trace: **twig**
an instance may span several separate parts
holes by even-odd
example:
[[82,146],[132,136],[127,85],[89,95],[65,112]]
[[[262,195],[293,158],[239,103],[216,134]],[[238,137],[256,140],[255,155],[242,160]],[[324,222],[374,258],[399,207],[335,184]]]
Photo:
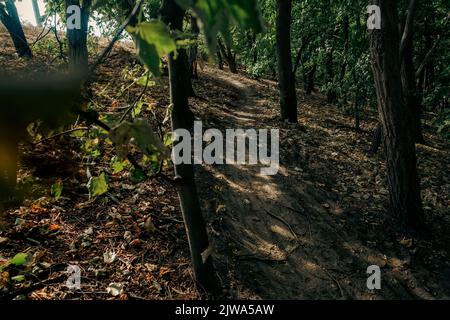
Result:
[[344,297],[344,293],[342,288],[338,280],[331,275],[331,274],[326,268],[322,267],[322,268],[327,274],[330,279],[335,282],[339,289],[341,296],[342,297]]
[[54,135],[50,137],[45,138],[35,143],[34,146],[35,146],[44,142],[46,142],[50,140],[52,140],[61,136],[78,131],[87,131],[90,129],[87,127],[83,127],[79,128],[76,128],[65,131]]
[[[106,131],[109,132],[111,131],[111,128],[106,124],[97,118],[93,117],[92,115],[87,112],[83,111],[78,111],[78,114],[84,118],[89,123],[95,124],[97,125]],[[127,156],[128,161],[132,164],[134,168],[143,172],[145,171],[143,169],[130,153]]]
[[146,83],[144,88],[141,93],[138,97],[123,114],[119,121],[119,124],[121,124],[132,110],[133,110],[142,98],[148,88],[149,81],[150,75],[148,70],[145,74],[147,75]]
[[306,217],[308,221],[308,225],[309,237],[310,243],[312,240],[311,223],[310,218],[304,211],[295,209],[289,206],[281,204],[281,206],[298,213],[302,215],[306,216]]
[[128,296],[133,299],[138,300],[149,300],[145,298],[132,293],[128,293]]
[[287,221],[280,217],[272,213],[267,210],[264,209],[264,213],[265,212],[272,217],[277,220],[281,222],[287,226],[292,234],[296,240],[298,240],[298,236],[297,235],[291,226]]
[[104,60],[111,51],[114,46],[114,45],[120,38],[122,33],[129,24],[133,18],[137,15],[141,7],[143,0],[138,0],[135,5],[133,9],[127,18],[118,29],[109,44],[100,55],[89,69],[88,78],[93,75],[93,74],[95,70]]
[[3,300],[9,300],[14,298],[18,296],[19,295],[26,295],[32,292],[53,284],[59,284],[64,281],[67,277],[68,276],[64,274],[55,278],[42,281],[28,287],[17,290],[0,296],[0,301]]
[[250,254],[246,255],[241,255],[236,257],[240,260],[255,260],[267,263],[284,263],[287,261],[287,257],[282,259],[277,259],[260,257],[255,254]]

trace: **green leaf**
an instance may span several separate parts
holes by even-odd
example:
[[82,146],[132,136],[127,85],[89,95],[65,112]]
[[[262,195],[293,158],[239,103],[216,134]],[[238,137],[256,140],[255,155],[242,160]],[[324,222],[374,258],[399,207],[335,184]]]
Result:
[[126,155],[129,143],[132,141],[137,145],[144,154],[149,155],[156,155],[163,159],[167,159],[170,158],[170,151],[164,144],[159,137],[153,130],[151,125],[146,119],[136,119],[133,123],[125,122],[114,128],[110,132],[110,138],[114,143],[118,152],[122,155]]
[[13,277],[10,279],[17,282],[21,282],[25,280],[25,276],[23,275],[18,275]]
[[108,191],[109,187],[105,173],[102,173],[100,176],[96,177],[91,177],[87,185],[89,192],[90,198],[96,197],[102,195]]
[[164,145],[170,148],[172,147],[174,141],[173,136],[173,134],[172,133],[168,133],[164,135],[164,142],[163,140]]
[[137,169],[135,168],[130,171],[130,177],[133,183],[139,183],[144,181],[147,179],[147,175],[141,169]]
[[137,78],[136,84],[140,85],[145,87],[146,85],[149,87],[156,85],[156,82],[153,80],[151,79],[153,78],[151,74],[152,73],[146,72],[143,76],[138,79]]
[[140,23],[134,27],[128,27],[127,31],[134,36],[135,42],[139,57],[146,66],[156,77],[160,77],[160,58],[176,50],[177,49],[175,40],[171,36],[169,27],[160,20],[152,20]]
[[155,77],[159,77],[161,75],[160,64],[160,58],[154,45],[148,43],[143,39],[139,36],[135,36],[135,40],[137,51],[139,57],[142,62],[146,67]]
[[139,101],[133,109],[132,112],[132,117],[135,118],[140,115],[141,111],[142,113],[143,106],[143,102],[141,101]]
[[139,34],[143,40],[154,45],[159,55],[162,56],[166,55],[176,50],[176,45],[175,41],[171,36],[169,27],[166,24],[159,20],[150,20],[152,21],[145,22],[138,24],[136,28],[138,29]]
[[22,266],[26,264],[28,259],[28,254],[24,253],[18,253],[9,261],[9,265],[10,264],[17,266]]
[[257,0],[175,0],[179,5],[186,9],[192,9],[200,23],[199,24],[203,30],[210,52],[215,53],[217,42],[217,35],[220,33],[229,44],[230,42],[230,30],[231,26],[236,25],[243,29],[253,29],[255,33],[259,33],[263,31],[263,23]]
[[132,134],[134,139],[136,143],[143,152],[147,155],[151,155],[156,154],[161,157],[165,159],[170,158],[170,153],[169,149],[165,146],[157,134],[155,134],[150,124],[147,120],[143,119],[136,119],[132,127]]
[[63,182],[60,180],[59,179],[56,183],[51,186],[51,193],[54,198],[58,201],[60,198],[62,194],[63,188]]
[[121,161],[119,157],[115,156],[114,156],[111,161],[111,167],[113,171],[113,174],[117,174],[123,171],[127,166],[127,161]]
[[91,156],[95,158],[99,156],[101,154],[99,150],[99,145],[100,141],[99,138],[93,138],[95,139],[90,139],[85,142],[82,146],[81,148],[84,153],[89,156]]

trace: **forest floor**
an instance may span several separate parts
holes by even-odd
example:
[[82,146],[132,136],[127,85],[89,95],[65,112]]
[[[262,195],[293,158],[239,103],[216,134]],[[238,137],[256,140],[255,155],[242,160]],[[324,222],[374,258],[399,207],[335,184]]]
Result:
[[[450,151],[449,144],[438,137],[432,124],[433,115],[426,114],[425,133],[426,145],[417,145],[424,204],[427,218],[427,230],[420,234],[404,233],[387,212],[388,195],[383,151],[374,156],[368,152],[372,130],[377,122],[374,110],[364,110],[360,133],[353,129],[353,118],[335,106],[328,104],[322,94],[305,95],[299,91],[299,121],[296,125],[280,122],[278,115],[277,83],[269,80],[252,80],[243,73],[237,75],[206,65],[194,83],[194,89],[201,99],[192,98],[190,102],[197,119],[203,121],[204,128],[280,129],[280,170],[276,176],[260,176],[259,166],[200,166],[196,168],[197,182],[214,250],[213,257],[227,297],[242,299],[450,299]],[[94,159],[81,153],[78,138],[69,136],[32,146],[23,145],[19,176],[20,183],[29,190],[24,202],[4,212],[0,227],[0,264],[20,252],[28,252],[30,260],[26,268],[9,267],[0,274],[0,298],[63,299],[196,299],[200,297],[194,287],[187,243],[175,189],[165,179],[157,178],[138,184],[133,183],[126,172],[110,175],[110,190],[105,196],[89,199],[87,192],[88,170],[93,174],[110,171],[111,145],[99,142],[100,156]],[[115,49],[107,64],[101,66],[93,86],[93,101],[105,117],[119,116],[126,105],[138,97],[143,88],[128,87],[134,81],[127,75],[139,67],[129,49],[120,47]],[[11,43],[0,39],[0,66],[12,72],[52,69],[50,55],[43,47],[30,63],[13,57]],[[148,89],[145,98],[152,111],[145,110],[144,115],[163,121],[165,108],[169,105],[167,76],[156,85]],[[79,265],[82,271],[82,290],[72,292],[65,287],[66,269],[69,264]],[[382,290],[368,291],[366,268],[374,263],[382,269]],[[59,179],[64,181],[63,195],[57,202],[50,194],[50,186]]]
[[[267,80],[256,81],[242,75],[235,75],[207,67],[201,74],[201,85],[196,86],[199,96],[208,96],[209,102],[197,109],[206,128],[280,128],[281,166],[278,175],[265,177],[260,175],[259,168],[250,166],[208,166],[199,171],[200,190],[208,203],[212,235],[217,247],[215,260],[230,282],[236,298],[317,299],[380,299],[450,298],[449,223],[449,146],[434,135],[428,118],[426,127],[426,145],[418,145],[419,167],[422,179],[423,197],[430,229],[423,235],[408,235],[401,231],[387,213],[388,196],[383,152],[373,156],[368,151],[376,117],[374,111],[366,111],[361,132],[354,130],[352,116],[346,116],[335,106],[327,104],[325,97],[319,94],[305,95],[299,92],[299,124],[280,123],[278,115],[277,83]],[[367,269],[371,264],[382,267],[382,290],[370,292],[366,287]]]

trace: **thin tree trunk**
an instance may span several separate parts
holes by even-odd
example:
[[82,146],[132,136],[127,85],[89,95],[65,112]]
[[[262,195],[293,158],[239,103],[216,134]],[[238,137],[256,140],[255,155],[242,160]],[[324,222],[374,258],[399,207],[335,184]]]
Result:
[[382,131],[382,127],[381,123],[378,123],[373,133],[371,147],[370,151],[372,154],[376,154],[377,153],[382,141],[382,137],[383,133]]
[[258,61],[258,49],[256,39],[257,36],[255,32],[252,32],[251,36],[252,44],[253,61],[253,65],[256,65]]
[[223,44],[222,40],[219,37],[218,42],[218,43],[222,58],[224,59],[229,67],[231,73],[237,74],[238,73],[236,60],[236,56],[227,45]]
[[225,69],[224,68],[224,64],[222,56],[219,49],[218,51],[217,49],[218,68],[221,70]]
[[311,34],[310,34],[308,35],[302,39],[302,43],[297,53],[293,70],[294,75],[294,79],[297,73],[298,69],[302,64],[302,56],[305,49],[309,43],[309,40],[315,35]]
[[420,96],[417,89],[413,61],[413,50],[412,39],[410,39],[404,48],[403,59],[401,70],[402,81],[404,98],[409,110],[408,114],[410,118],[410,134],[415,138],[415,142],[422,143],[424,142],[421,120],[422,112],[421,101]]
[[66,8],[73,5],[80,7],[81,11],[81,29],[71,28],[67,28],[68,46],[68,50],[69,68],[72,72],[83,73],[87,71],[88,67],[88,50],[87,46],[88,26],[91,2],[91,0],[87,0],[83,1],[83,5],[82,7],[79,0],[66,0]]
[[[333,48],[332,48],[327,45],[326,52],[326,58],[325,65],[327,78],[327,82],[329,86],[333,86],[334,80],[334,58],[333,56],[334,52]],[[327,89],[327,102],[330,103],[335,103],[337,98],[337,95],[335,90],[331,87]]]
[[317,68],[317,64],[315,63],[309,72],[307,72],[305,82],[305,93],[307,94],[311,94],[313,91],[315,87],[315,76]]
[[398,15],[396,3],[390,0],[371,0],[370,4],[380,6],[382,15],[381,20],[382,26],[381,30],[369,30],[371,57],[378,103],[378,108],[383,129],[387,163],[391,210],[398,217],[402,224],[412,227],[421,227],[424,222],[424,214],[421,199],[419,179],[416,166],[417,162],[414,139],[409,133],[409,126],[408,119],[404,116],[409,112],[402,98],[402,88],[400,70],[398,22]]
[[400,45],[400,52],[399,52],[402,65],[401,66],[401,73],[404,99],[409,109],[408,115],[410,118],[410,133],[414,138],[416,142],[423,143],[424,141],[421,122],[421,100],[417,89],[414,64],[413,59],[413,47],[414,25],[414,17],[417,6],[417,0],[411,0],[409,5],[408,12]]
[[281,118],[290,122],[295,123],[298,121],[297,114],[297,100],[295,86],[295,81],[292,64],[291,41],[291,31],[292,9],[292,0],[277,0],[276,34],[277,61],[278,69],[278,78],[280,93]]
[[[195,44],[189,48],[189,60],[190,76],[193,78],[198,79],[198,65],[197,61],[198,57],[198,46],[199,45]],[[200,30],[198,26],[196,18],[193,16],[191,16],[191,31],[195,36],[199,36]]]
[[41,16],[39,7],[38,2],[37,0],[32,0],[33,11],[34,13],[36,24],[39,27],[43,26],[42,25],[42,16]]
[[345,15],[343,23],[344,37],[344,52],[343,54],[344,58],[343,62],[341,66],[341,70],[339,80],[341,81],[344,79],[348,63],[348,55],[350,42],[349,39],[349,33],[350,25],[349,16]]
[[[193,166],[192,164],[183,164],[175,166],[175,173],[179,180],[177,187],[181,208],[184,220],[191,253],[194,275],[196,280],[200,287],[213,294],[218,293],[219,285],[214,270],[211,255],[203,259],[202,254],[209,248],[209,244],[207,232],[201,209],[196,187]],[[173,106],[172,117],[172,127],[173,131],[180,129],[190,129],[192,126],[192,120],[189,116],[191,113],[188,104],[189,87],[188,89],[189,71],[185,62],[186,56],[186,50],[178,50],[176,60],[173,53],[169,55],[169,69],[171,102]],[[182,31],[183,27],[183,19],[185,11],[178,6],[173,0],[164,0],[161,11],[163,21],[170,25],[172,29]]]
[[18,14],[14,1],[10,0],[7,0],[5,4],[0,3],[0,20],[4,25],[10,34],[14,44],[17,53],[19,57],[32,58],[32,53],[25,36]]

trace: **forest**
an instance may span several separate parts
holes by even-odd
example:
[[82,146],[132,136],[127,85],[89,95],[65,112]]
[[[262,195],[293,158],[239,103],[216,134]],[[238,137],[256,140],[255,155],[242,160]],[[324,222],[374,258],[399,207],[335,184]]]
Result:
[[450,300],[450,21],[450,1],[444,0],[57,0],[0,0],[0,301],[23,300],[431,300]]

